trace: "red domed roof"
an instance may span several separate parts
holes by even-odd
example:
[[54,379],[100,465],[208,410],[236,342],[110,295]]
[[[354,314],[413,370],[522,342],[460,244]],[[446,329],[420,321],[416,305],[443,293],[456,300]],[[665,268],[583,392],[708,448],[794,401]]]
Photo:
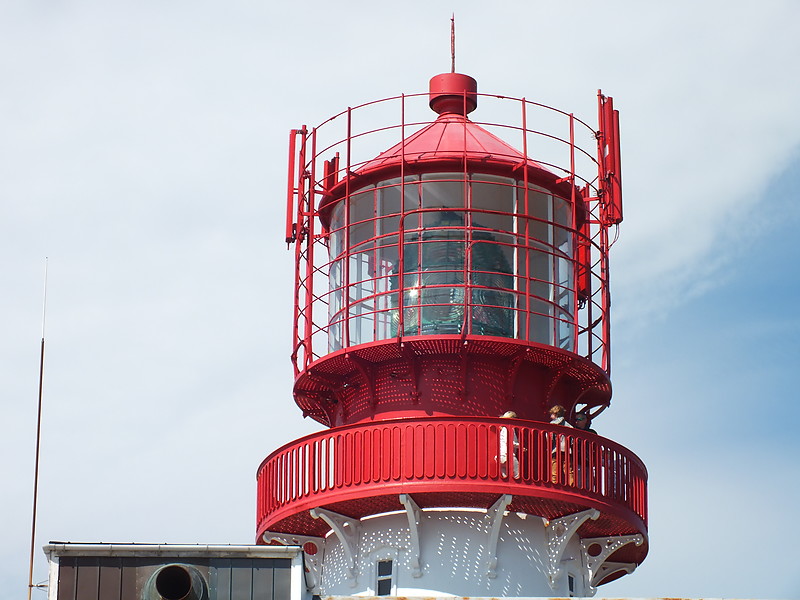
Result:
[[405,161],[406,164],[417,164],[431,162],[467,161],[471,163],[483,163],[521,166],[526,164],[530,167],[547,171],[543,166],[527,158],[519,151],[495,135],[471,121],[464,115],[451,112],[447,112],[440,115],[437,120],[405,139],[356,170],[356,174],[363,176]]

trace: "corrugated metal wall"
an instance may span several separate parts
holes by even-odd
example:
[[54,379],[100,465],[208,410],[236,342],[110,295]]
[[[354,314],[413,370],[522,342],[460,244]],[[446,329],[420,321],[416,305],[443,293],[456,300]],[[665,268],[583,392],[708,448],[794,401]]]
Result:
[[184,559],[176,556],[157,558],[122,556],[117,557],[63,556],[59,558],[58,600],[157,600],[157,594],[152,599],[143,597],[147,583],[158,569],[169,564],[179,564],[193,566],[202,575],[208,588],[207,600],[289,600],[291,584],[291,559],[275,558],[206,558]]

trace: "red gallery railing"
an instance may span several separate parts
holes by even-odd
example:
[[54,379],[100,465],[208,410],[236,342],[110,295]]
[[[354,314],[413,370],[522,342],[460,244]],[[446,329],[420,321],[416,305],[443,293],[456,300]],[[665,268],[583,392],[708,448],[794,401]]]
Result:
[[544,423],[493,418],[444,418],[397,420],[347,426],[306,436],[279,449],[266,458],[259,468],[257,476],[258,495],[257,520],[259,533],[279,525],[281,521],[320,506],[350,506],[352,514],[357,513],[359,503],[400,493],[423,493],[436,506],[436,494],[452,500],[454,494],[512,494],[516,499],[535,498],[557,499],[588,507],[597,507],[631,525],[633,530],[647,530],[647,471],[641,460],[623,446],[594,434]]

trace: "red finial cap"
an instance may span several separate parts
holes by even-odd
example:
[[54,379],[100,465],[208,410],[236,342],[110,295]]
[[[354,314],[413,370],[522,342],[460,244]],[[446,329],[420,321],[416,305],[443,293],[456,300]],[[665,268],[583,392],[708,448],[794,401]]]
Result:
[[429,88],[429,104],[432,109],[439,114],[450,113],[465,115],[473,111],[477,106],[477,83],[475,79],[467,75],[456,73],[445,73],[431,77]]

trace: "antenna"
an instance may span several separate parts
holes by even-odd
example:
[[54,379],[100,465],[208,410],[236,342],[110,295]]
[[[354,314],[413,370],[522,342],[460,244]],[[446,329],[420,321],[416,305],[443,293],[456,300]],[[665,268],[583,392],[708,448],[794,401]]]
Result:
[[46,311],[47,277],[48,258],[45,256],[45,269],[43,298],[42,321],[42,332],[39,371],[38,396],[38,409],[35,454],[34,480],[31,537],[28,588],[28,600],[30,600],[33,587],[42,587],[42,585],[33,585],[33,573],[35,542],[38,489],[40,447],[42,412],[43,382],[44,356],[45,354],[45,333]]
[[455,74],[455,20],[454,13],[452,13],[451,18],[451,72]]

